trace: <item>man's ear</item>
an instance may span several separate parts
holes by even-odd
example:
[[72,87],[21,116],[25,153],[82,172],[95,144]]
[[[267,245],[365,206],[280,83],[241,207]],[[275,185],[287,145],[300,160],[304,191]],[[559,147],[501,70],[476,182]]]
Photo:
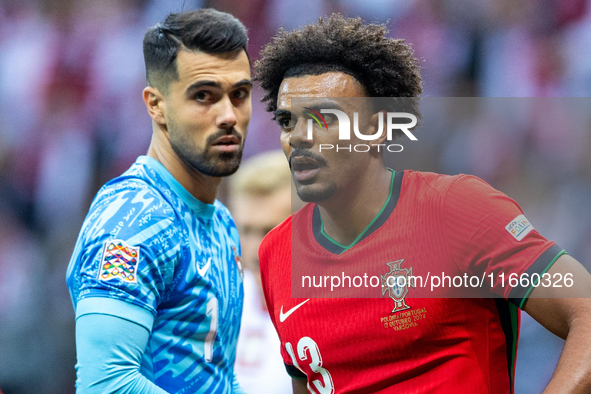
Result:
[[387,111],[380,111],[372,115],[370,119],[369,130],[368,134],[373,134],[377,133],[380,123],[380,118],[381,116],[382,129],[382,133],[380,137],[370,143],[375,144],[383,144],[386,142],[387,138],[386,122],[387,118]]
[[147,86],[143,91],[143,98],[149,114],[151,117],[157,124],[162,125],[166,124],[165,118],[166,110],[166,102],[163,95],[161,94],[159,90],[151,86]]

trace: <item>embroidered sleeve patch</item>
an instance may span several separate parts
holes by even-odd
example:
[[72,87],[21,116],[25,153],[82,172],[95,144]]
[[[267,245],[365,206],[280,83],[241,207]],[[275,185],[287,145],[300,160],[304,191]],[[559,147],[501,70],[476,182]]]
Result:
[[509,223],[505,228],[517,241],[521,241],[526,235],[534,229],[530,222],[526,218],[523,214],[518,216]]
[[119,279],[127,283],[137,283],[137,271],[139,260],[139,256],[140,248],[131,246],[121,240],[108,240],[105,245],[99,269],[99,280],[108,281],[114,279]]

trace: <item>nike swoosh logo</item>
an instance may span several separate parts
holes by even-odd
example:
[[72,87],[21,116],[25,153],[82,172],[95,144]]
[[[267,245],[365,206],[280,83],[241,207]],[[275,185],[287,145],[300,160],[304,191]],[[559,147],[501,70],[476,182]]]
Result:
[[211,257],[210,257],[207,262],[203,268],[200,268],[198,265],[197,269],[200,275],[200,276],[204,277],[208,270],[210,266],[211,261]]
[[283,310],[283,305],[281,306],[280,315],[280,322],[284,322],[287,318],[299,308],[311,299],[308,299],[306,300],[287,311],[284,315]]

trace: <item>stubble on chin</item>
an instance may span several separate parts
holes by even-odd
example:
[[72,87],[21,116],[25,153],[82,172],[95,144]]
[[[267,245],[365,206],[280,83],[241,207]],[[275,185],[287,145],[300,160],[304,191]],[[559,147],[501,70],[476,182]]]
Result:
[[336,190],[336,185],[330,184],[326,186],[321,188],[315,188],[310,186],[304,185],[299,186],[301,187],[296,187],[296,191],[300,199],[305,202],[309,202],[316,203],[324,201],[330,199],[334,194]]
[[182,146],[178,144],[173,144],[173,148],[179,157],[194,170],[211,177],[224,177],[234,174],[238,169],[241,162],[243,148],[242,146],[238,152],[232,153],[223,152],[219,154],[212,153],[208,148],[204,149],[192,147],[186,145]]
[[213,177],[224,177],[234,174],[238,169],[241,162],[244,147],[243,139],[241,139],[239,152],[225,152],[215,153],[210,150],[212,140],[220,137],[216,134],[209,137],[204,148],[195,145],[194,141],[180,135],[173,120],[169,118],[169,141],[172,148],[178,157],[190,168],[205,175]]

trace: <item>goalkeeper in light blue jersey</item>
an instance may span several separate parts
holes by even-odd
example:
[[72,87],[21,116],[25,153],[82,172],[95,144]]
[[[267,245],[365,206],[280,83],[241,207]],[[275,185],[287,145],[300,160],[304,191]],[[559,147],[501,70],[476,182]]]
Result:
[[67,281],[76,313],[77,393],[241,393],[234,376],[234,360],[242,310],[243,287],[238,233],[229,211],[215,198],[221,177],[234,173],[239,166],[251,110],[250,92],[251,88],[250,64],[246,50],[247,39],[245,27],[231,15],[208,9],[170,15],[147,32],[143,41],[148,83],[142,94],[153,123],[153,133],[148,155],[139,157],[127,172],[104,185],[93,201],[78,238],[67,272]]

